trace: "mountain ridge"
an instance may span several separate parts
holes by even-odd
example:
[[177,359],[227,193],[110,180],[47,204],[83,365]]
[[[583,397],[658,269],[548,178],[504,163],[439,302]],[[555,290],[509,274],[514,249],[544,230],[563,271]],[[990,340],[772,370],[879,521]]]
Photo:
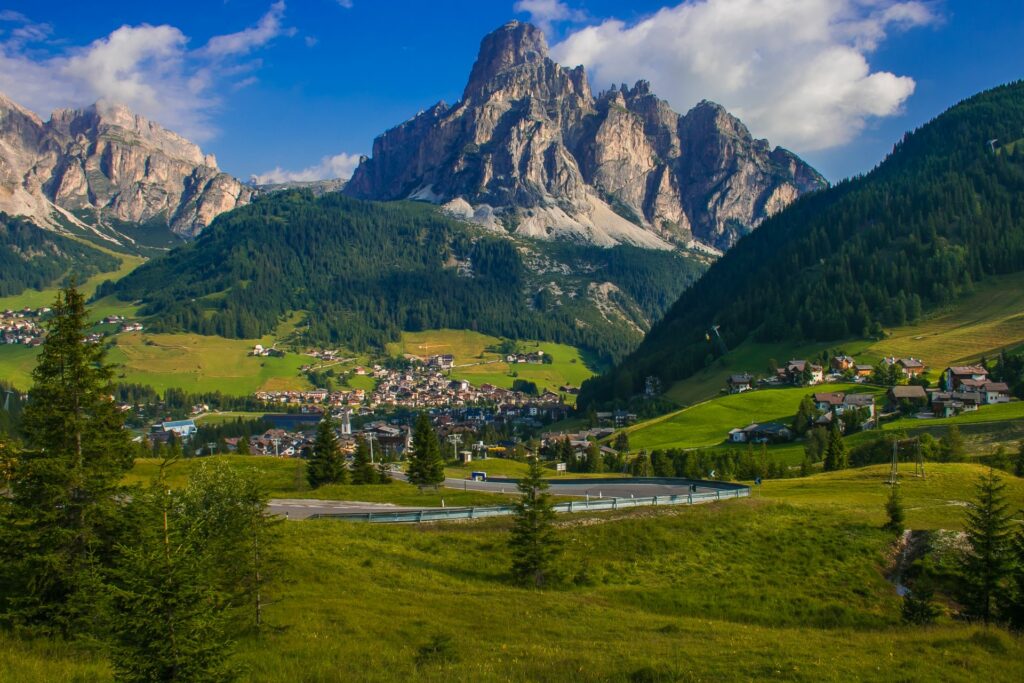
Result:
[[47,122],[0,93],[0,211],[29,218],[40,226],[61,231],[70,227],[93,232],[112,242],[131,242],[132,236],[113,225],[159,223],[181,237],[194,237],[218,215],[250,201],[254,190],[218,168],[215,156],[203,153],[196,144],[118,104],[99,102],[83,109],[57,109]]
[[703,101],[682,117],[652,93],[646,81],[593,95],[584,67],[566,68],[549,59],[543,32],[528,23],[510,22],[484,37],[461,100],[450,106],[442,101],[377,137],[371,157],[364,157],[344,191],[357,198],[385,200],[416,199],[441,204],[465,218],[489,228],[532,237],[582,240],[605,246],[622,243],[651,248],[705,247],[728,248],[741,236],[799,196],[828,184],[816,171],[792,153],[752,137],[744,125],[718,105]]

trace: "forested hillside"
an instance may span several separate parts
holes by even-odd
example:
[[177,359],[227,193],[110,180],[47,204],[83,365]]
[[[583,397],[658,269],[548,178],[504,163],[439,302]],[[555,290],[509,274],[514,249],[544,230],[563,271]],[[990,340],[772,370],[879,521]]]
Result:
[[803,198],[762,225],[714,264],[700,281],[685,292],[635,352],[615,370],[586,384],[580,401],[584,404],[628,397],[640,389],[646,376],[658,376],[666,387],[712,362],[720,348],[709,342],[708,331],[715,324],[729,349],[750,338],[762,341],[825,341],[879,334],[882,326],[903,324],[952,301],[986,276],[1024,270],[1024,149],[1012,143],[1024,134],[1024,83],[1016,82],[978,95],[960,103],[896,144],[890,156],[870,173]]
[[[155,316],[146,325],[151,332],[184,330],[237,338],[254,338],[271,331],[292,311],[307,311],[307,343],[339,345],[355,350],[379,348],[405,331],[439,328],[471,329],[495,335],[556,341],[586,347],[609,360],[624,357],[639,341],[641,334],[700,272],[703,266],[680,255],[626,247],[603,249],[565,245],[525,244],[470,228],[441,214],[433,207],[417,204],[363,202],[332,193],[318,198],[304,190],[265,195],[253,204],[220,217],[196,241],[146,265],[99,293],[145,302],[142,314]],[[608,283],[597,297],[589,296],[593,283]]]
[[21,218],[11,217],[0,211],[0,296],[19,294],[27,289],[43,289],[52,285],[65,276],[73,276],[81,281],[96,273],[111,271],[119,267],[118,259],[66,237],[40,228]]

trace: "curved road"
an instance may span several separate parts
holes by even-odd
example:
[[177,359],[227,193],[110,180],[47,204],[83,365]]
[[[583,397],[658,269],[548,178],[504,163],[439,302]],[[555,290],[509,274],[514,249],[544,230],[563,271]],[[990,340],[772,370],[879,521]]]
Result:
[[[556,496],[587,498],[622,498],[676,495],[690,493],[689,484],[672,484],[613,481],[605,479],[575,480],[571,483],[550,479],[550,492]],[[270,512],[292,519],[304,519],[315,514],[413,511],[439,509],[430,507],[405,507],[393,504],[311,499],[272,499],[268,507]],[[516,484],[511,481],[475,481],[467,479],[446,478],[442,485],[449,489],[503,493],[509,495],[518,495]],[[406,480],[405,473],[391,472],[396,480]],[[710,492],[717,489],[698,485],[697,492]]]

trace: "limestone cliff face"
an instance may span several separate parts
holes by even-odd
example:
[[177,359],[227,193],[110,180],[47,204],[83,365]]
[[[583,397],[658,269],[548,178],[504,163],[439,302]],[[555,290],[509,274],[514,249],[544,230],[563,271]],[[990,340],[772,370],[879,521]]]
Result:
[[118,105],[96,105],[80,110],[57,110],[46,123],[0,94],[0,209],[14,215],[25,215],[44,225],[55,226],[59,215],[74,222],[73,210],[96,210],[102,217],[133,223],[160,221],[179,234],[188,237],[196,235],[218,215],[250,201],[253,190],[218,169],[213,155],[204,155],[197,145]]
[[459,215],[485,217],[480,223],[530,236],[581,239],[603,245],[625,243],[654,248],[671,248],[696,241],[722,249],[801,194],[825,186],[821,176],[795,155],[753,138],[740,121],[715,104],[704,102],[682,117],[654,95],[646,81],[593,96],[583,67],[568,69],[550,60],[542,31],[528,24],[511,22],[484,38],[461,101],[450,107],[443,102],[376,138],[372,157],[362,162],[344,191],[356,197],[385,200],[415,198],[452,206]]

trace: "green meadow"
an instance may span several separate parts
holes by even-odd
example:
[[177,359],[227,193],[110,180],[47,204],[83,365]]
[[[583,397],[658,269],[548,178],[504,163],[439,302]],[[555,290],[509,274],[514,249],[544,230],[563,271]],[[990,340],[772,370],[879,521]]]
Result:
[[475,385],[486,383],[509,389],[516,378],[535,382],[541,392],[547,389],[557,393],[562,385],[578,386],[596,373],[593,362],[577,348],[562,344],[532,341],[519,341],[520,349],[525,353],[542,351],[553,359],[552,364],[510,364],[504,361],[504,356],[486,349],[502,342],[498,338],[466,330],[432,330],[421,332],[404,332],[400,341],[387,346],[392,355],[412,355],[424,358],[434,355],[451,354],[455,360],[455,367],[451,372],[452,378],[468,380]]
[[727,439],[729,430],[736,427],[744,427],[753,422],[775,421],[790,424],[803,397],[816,391],[840,391],[864,393],[878,393],[880,389],[852,384],[829,384],[815,387],[767,389],[726,396],[692,406],[636,425],[626,429],[632,449],[704,448],[723,444]]
[[[507,518],[448,524],[375,526],[326,520],[283,524],[263,635],[242,637],[234,659],[246,681],[689,681],[703,680],[872,681],[1018,681],[1024,674],[1024,642],[1002,630],[961,623],[945,615],[932,628],[908,627],[899,622],[900,599],[885,578],[894,536],[881,531],[884,467],[768,483],[757,497],[689,508],[655,509],[558,517],[558,534],[564,545],[564,587],[541,591],[514,587],[508,581]],[[86,645],[21,641],[7,635],[0,637],[0,679],[24,681],[109,681],[112,674],[100,655]],[[958,528],[980,467],[968,465],[933,465],[924,481],[905,477],[902,484],[911,528]],[[1010,495],[1015,506],[1024,503],[1024,481],[1010,478]]]

